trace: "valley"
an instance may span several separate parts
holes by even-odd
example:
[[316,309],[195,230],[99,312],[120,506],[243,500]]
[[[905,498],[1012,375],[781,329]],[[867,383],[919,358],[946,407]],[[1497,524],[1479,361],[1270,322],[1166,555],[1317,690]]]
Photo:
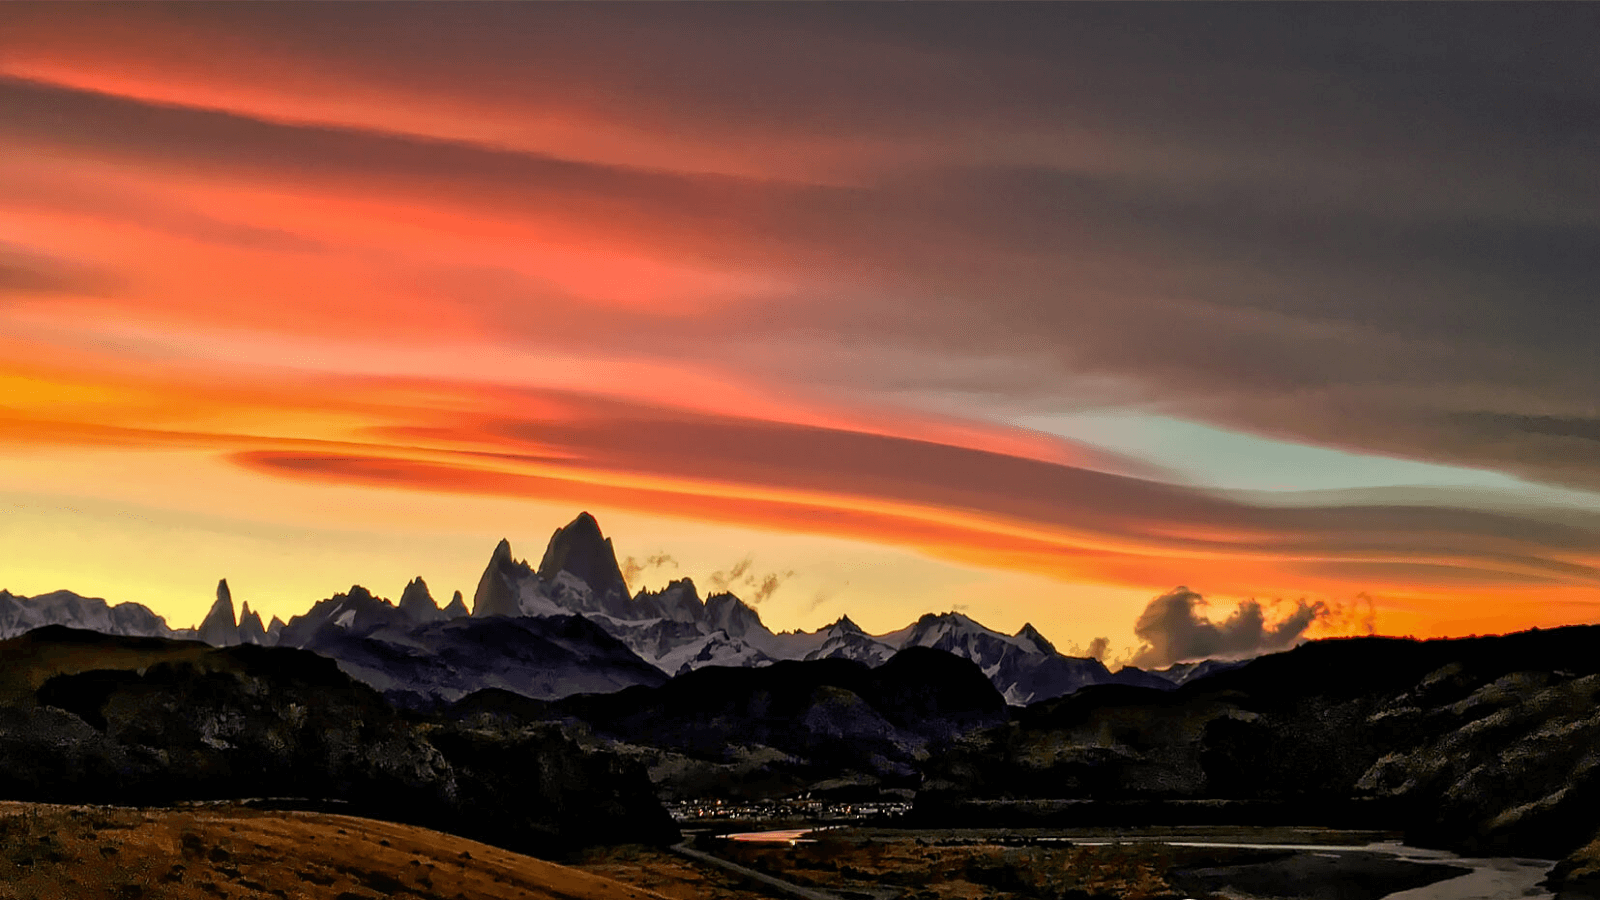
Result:
[[[1003,636],[955,613],[929,614],[896,634],[864,635],[846,619],[816,633],[770,633],[736,596],[700,598],[689,583],[629,597],[609,542],[586,514],[556,532],[538,569],[497,548],[473,602],[438,607],[417,579],[395,604],[356,586],[283,623],[234,616],[226,583],[201,628],[182,633],[134,610],[68,595],[0,598],[0,626],[23,632],[0,643],[0,795],[13,800],[155,807],[265,797],[448,833],[514,852],[593,864],[674,896],[747,890],[766,877],[866,893],[867,882],[898,883],[908,898],[1225,896],[1232,878],[1286,898],[1291,880],[1367,885],[1336,896],[1370,900],[1403,890],[1440,891],[1450,854],[1473,860],[1541,859],[1565,899],[1593,892],[1600,774],[1592,748],[1600,738],[1600,628],[1584,626],[1455,640],[1331,638],[1262,657],[1108,673],[1097,660],[1063,657],[1033,628]],[[705,845],[707,831],[850,826],[805,838],[827,846],[838,869],[827,869],[818,846]],[[1391,834],[1333,857],[1276,846],[1305,825]],[[747,868],[718,874],[668,850],[690,834],[694,848]],[[1527,877],[1534,864],[1456,872],[1464,885]],[[1127,842],[1149,830],[1224,829],[1230,837]],[[761,650],[735,658],[702,652],[713,645]],[[903,871],[919,864],[941,875],[919,882]]]

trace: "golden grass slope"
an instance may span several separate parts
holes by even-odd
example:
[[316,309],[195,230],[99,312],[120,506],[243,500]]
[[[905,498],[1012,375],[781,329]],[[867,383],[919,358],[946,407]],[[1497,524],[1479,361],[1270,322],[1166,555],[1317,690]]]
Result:
[[218,898],[277,898],[281,900],[500,900],[506,898],[565,900],[662,900],[658,894],[589,873],[426,829],[352,817],[315,813],[253,810],[234,806],[139,809],[0,802],[0,898],[99,900],[214,900]]

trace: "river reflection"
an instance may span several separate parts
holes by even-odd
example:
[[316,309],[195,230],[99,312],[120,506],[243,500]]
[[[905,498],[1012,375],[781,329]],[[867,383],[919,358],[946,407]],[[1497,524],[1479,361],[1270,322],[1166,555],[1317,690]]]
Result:
[[[1374,854],[1411,862],[1447,865],[1467,870],[1463,874],[1426,886],[1384,895],[1383,900],[1497,900],[1547,898],[1554,896],[1540,885],[1552,864],[1550,860],[1514,858],[1481,858],[1461,857],[1448,852],[1410,847],[1396,841],[1337,844],[1188,840],[1172,836],[1078,835],[1069,836],[1034,835],[1031,840],[1042,844],[1061,843],[1088,846],[1142,842],[1161,843],[1173,846],[1287,850],[1323,856],[1338,854]],[[737,842],[793,845],[816,842],[810,835],[830,828],[785,829],[731,834],[723,836]]]
[[817,829],[803,828],[757,832],[741,833],[725,835],[727,839],[741,842],[754,843],[783,843],[791,845],[799,843],[814,843],[812,839],[804,837]]

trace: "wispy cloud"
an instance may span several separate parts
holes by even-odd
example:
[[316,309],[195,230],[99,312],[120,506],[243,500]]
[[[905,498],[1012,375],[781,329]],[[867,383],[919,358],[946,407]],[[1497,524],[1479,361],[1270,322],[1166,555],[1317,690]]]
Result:
[[631,586],[636,586],[638,576],[648,571],[663,569],[669,567],[677,569],[679,564],[671,555],[664,553],[656,553],[640,559],[630,555],[624,557],[619,566],[625,581]]
[[[172,448],[228,455],[249,471],[298,481],[549,499],[911,547],[944,560],[1148,589],[1186,579],[1228,596],[1373,593],[1489,615],[1492,592],[1533,603],[1600,598],[1600,517],[1582,511],[1377,499],[1275,506],[1171,483],[1141,461],[1004,427],[996,421],[1100,405],[1146,408],[1288,440],[1491,469],[1545,482],[1600,487],[1592,399],[1600,365],[1586,321],[1596,287],[1600,88],[1589,75],[1595,9],[1577,3],[1532,9],[1305,7],[1266,17],[1150,7],[718,7],[678,11],[552,6],[198,8],[177,20],[144,7],[19,9],[0,38],[0,228],[27,244],[0,254],[0,377],[29,400],[0,409],[0,440],[37,447]],[[1149,625],[1165,641],[1243,639],[1250,618],[1212,623],[1189,609]],[[790,575],[745,568],[724,585],[767,600]],[[1371,629],[1370,616],[1333,609],[1310,614],[1318,628]]]
[[758,605],[768,599],[787,581],[796,575],[794,571],[769,572],[759,573],[753,570],[754,558],[747,555],[728,569],[715,571],[707,577],[711,593],[728,592],[740,594],[741,598],[754,605]]

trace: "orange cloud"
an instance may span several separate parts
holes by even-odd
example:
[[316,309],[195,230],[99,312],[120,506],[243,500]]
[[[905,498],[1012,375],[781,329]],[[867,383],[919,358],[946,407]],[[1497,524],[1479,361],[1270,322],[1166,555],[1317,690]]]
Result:
[[[1593,348],[1552,325],[1571,314],[1518,315],[1527,296],[1592,298],[1592,271],[1549,248],[1593,248],[1548,211],[1583,205],[1533,152],[1474,156],[1469,125],[1434,122],[1455,139],[1422,149],[1408,142],[1439,103],[1388,106],[1327,132],[1390,137],[1385,167],[1362,166],[1362,148],[1239,124],[1298,120],[1297,69],[1279,72],[1285,98],[1185,92],[1162,53],[1116,43],[1128,28],[1034,28],[1052,9],[994,11],[996,43],[956,41],[961,7],[910,14],[806,8],[649,13],[651,27],[618,28],[612,12],[569,7],[412,7],[375,16],[360,7],[55,7],[21,8],[0,41],[0,441],[15,447],[184,447],[222,455],[266,477],[564,501],[911,547],[942,558],[1077,581],[1267,597],[1372,592],[1401,626],[1430,630],[1588,615],[1600,583],[1600,520],[1585,512],[1379,502],[1270,507],[1185,485],[1139,460],[1001,425],[1013,413],[1127,402],[1336,446],[1466,463],[1578,484],[1591,477]],[[1184,59],[1185,71],[1234,73],[1233,60]],[[1167,50],[1186,55],[1205,45],[1180,32]],[[1487,291],[1469,310],[1432,304]]]

